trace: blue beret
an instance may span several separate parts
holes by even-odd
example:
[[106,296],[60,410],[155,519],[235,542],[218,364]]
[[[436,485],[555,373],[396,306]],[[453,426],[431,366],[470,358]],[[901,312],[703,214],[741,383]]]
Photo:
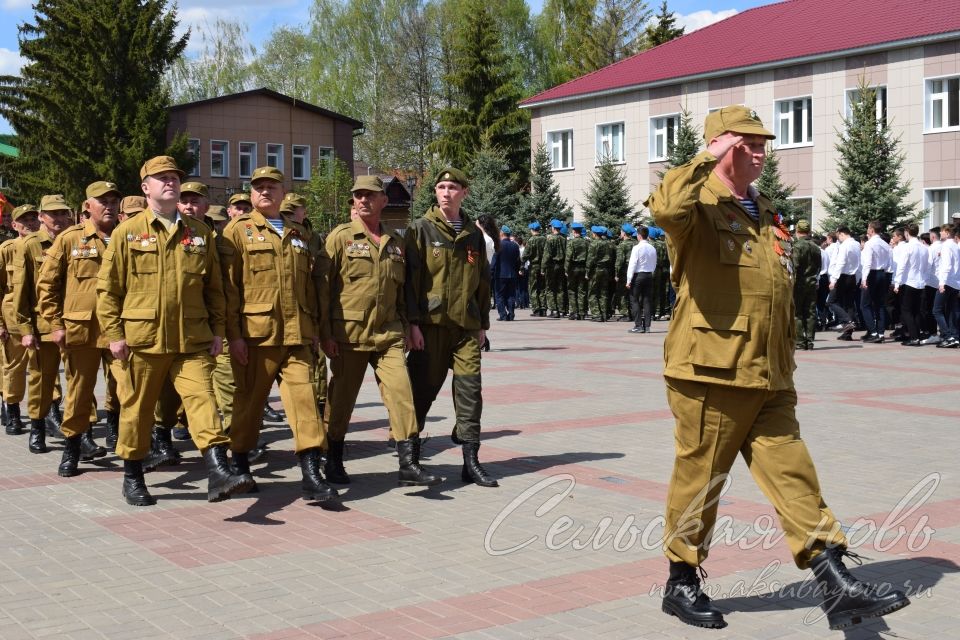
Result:
[[560,229],[563,227],[563,223],[560,220],[556,219],[552,219],[550,223],[551,227],[558,229]]
[[512,232],[511,231],[510,227],[506,225],[503,225],[500,230],[503,233],[508,235]]
[[590,227],[590,231],[596,234],[601,234],[605,232],[605,230],[602,226],[596,225],[594,225]]
[[531,230],[538,230],[542,227],[538,221],[534,221],[527,226]]
[[605,235],[609,238],[613,238],[614,236],[613,230],[605,228]]
[[621,227],[621,230],[625,232],[630,235],[634,235],[636,232],[636,230],[634,226],[628,223],[624,223]]
[[567,225],[565,223],[561,222],[560,230],[561,234],[566,234],[568,231]]
[[576,230],[583,230],[584,228],[581,222],[574,222],[570,224],[570,228]]

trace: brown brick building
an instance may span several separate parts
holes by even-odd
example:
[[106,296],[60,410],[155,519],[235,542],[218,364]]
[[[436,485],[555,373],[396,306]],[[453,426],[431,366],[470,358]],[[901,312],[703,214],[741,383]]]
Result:
[[190,177],[209,185],[211,202],[223,204],[231,193],[249,190],[249,178],[256,167],[267,165],[279,167],[285,176],[287,190],[295,190],[307,182],[315,172],[332,168],[333,157],[342,160],[349,168],[353,167],[353,138],[364,130],[362,122],[293,98],[265,88],[248,91],[171,107],[167,136],[169,142],[180,132],[186,132],[197,161]]

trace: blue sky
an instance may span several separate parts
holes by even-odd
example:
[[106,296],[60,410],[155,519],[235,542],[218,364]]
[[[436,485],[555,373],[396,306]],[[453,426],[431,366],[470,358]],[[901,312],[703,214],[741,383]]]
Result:
[[[182,0],[178,3],[181,29],[213,22],[218,17],[245,21],[250,27],[248,35],[254,45],[259,45],[268,38],[273,29],[278,26],[304,24],[308,19],[311,0],[271,0],[267,4],[262,0]],[[32,19],[32,0],[0,0],[0,75],[16,74],[23,63],[18,50],[17,25]],[[691,30],[730,16],[738,11],[769,3],[769,0],[668,0],[668,8],[679,15],[682,23]],[[527,0],[533,14],[540,12],[543,0]],[[0,133],[10,133],[11,129],[6,121],[0,118]],[[653,10],[659,9],[660,0],[646,0]]]

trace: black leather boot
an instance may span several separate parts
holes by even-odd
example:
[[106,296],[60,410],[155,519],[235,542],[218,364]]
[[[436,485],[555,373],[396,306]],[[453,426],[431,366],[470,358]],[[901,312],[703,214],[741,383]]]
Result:
[[9,435],[18,435],[22,434],[25,428],[21,418],[20,407],[18,403],[5,403],[7,418],[5,425],[5,432]]
[[62,457],[58,470],[58,475],[62,477],[71,477],[78,474],[78,464],[81,454],[81,435],[75,435],[70,437],[66,438]]
[[329,440],[326,463],[324,465],[324,473],[328,482],[336,484],[350,484],[350,479],[343,466],[345,441],[341,440],[337,441]]
[[152,471],[161,466],[169,466],[179,464],[181,458],[180,454],[173,445],[171,435],[171,429],[159,426],[155,426],[152,431],[151,436],[151,447],[147,456],[143,461],[143,468],[147,471]]
[[267,447],[262,440],[247,454],[249,464],[256,464],[262,461],[266,455]]
[[250,471],[250,463],[248,453],[233,452],[232,457],[232,463],[233,473],[238,476],[242,477],[249,482],[250,486],[245,493],[259,493],[259,489]]
[[150,494],[145,483],[143,471],[142,461],[138,460],[124,460],[124,476],[122,494],[128,504],[134,506],[148,506],[156,504],[155,500]]
[[45,421],[42,417],[41,419],[31,419],[31,427],[29,437],[28,446],[30,453],[46,453],[48,450],[46,444],[46,428]]
[[[704,628],[719,629],[727,626],[720,611],[713,606],[709,598],[701,589],[698,568],[682,562],[675,562],[671,560],[668,579],[662,603],[662,611],[668,614],[676,616],[683,622],[690,625]],[[706,572],[699,568],[705,578]]]
[[910,604],[908,597],[901,591],[892,589],[888,584],[880,588],[876,585],[860,582],[848,571],[842,561],[843,556],[851,557],[857,564],[863,564],[860,556],[838,547],[825,550],[810,561],[810,567],[818,584],[817,593],[825,598],[821,606],[825,613],[831,630],[841,630],[859,623],[865,618],[874,618],[883,616],[905,607]]
[[263,411],[263,419],[268,422],[280,423],[284,421],[283,417],[267,403],[265,403]]
[[252,477],[248,474],[244,476],[233,473],[227,459],[227,450],[225,445],[218,445],[210,447],[202,454],[208,470],[208,502],[218,502],[229,498],[232,494],[246,492],[254,483]]
[[89,461],[99,457],[103,457],[107,455],[107,450],[98,445],[93,438],[92,425],[91,428],[82,434],[80,438],[81,450],[81,459],[84,461]]
[[62,431],[62,416],[59,404],[52,402],[45,420],[46,424],[45,424],[47,435],[56,438],[65,438],[65,437]]
[[396,442],[399,465],[398,480],[400,486],[432,486],[440,483],[442,479],[438,476],[432,474],[419,463],[419,435],[414,435],[409,439]]
[[489,487],[499,487],[498,482],[484,470],[478,459],[479,442],[464,442],[462,445],[463,465],[461,475],[462,481],[468,483],[474,483],[480,486]]
[[299,456],[302,475],[302,494],[304,499],[316,501],[324,501],[338,496],[338,492],[327,484],[320,471],[320,462],[321,452],[319,448],[312,448],[300,452]]
[[106,414],[107,435],[105,439],[106,447],[111,451],[115,451],[118,438],[119,422],[119,413],[107,411]]

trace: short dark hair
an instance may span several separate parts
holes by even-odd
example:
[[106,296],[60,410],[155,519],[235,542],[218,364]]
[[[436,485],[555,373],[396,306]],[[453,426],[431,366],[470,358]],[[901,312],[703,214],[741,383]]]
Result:
[[901,238],[905,238],[905,231],[903,227],[899,227],[893,230],[893,236]]
[[839,225],[836,231],[838,235],[842,233],[847,235],[851,235],[850,228],[844,225]]
[[879,234],[883,232],[884,226],[879,220],[873,220],[868,223],[868,228],[872,229],[875,233]]
[[648,239],[649,235],[649,229],[644,225],[639,225],[637,228],[637,235],[643,239]]
[[908,233],[913,237],[917,237],[919,233],[919,228],[918,224],[914,223],[908,223],[905,228]]
[[949,237],[954,237],[956,233],[956,225],[952,224],[944,224],[940,231],[945,232]]

